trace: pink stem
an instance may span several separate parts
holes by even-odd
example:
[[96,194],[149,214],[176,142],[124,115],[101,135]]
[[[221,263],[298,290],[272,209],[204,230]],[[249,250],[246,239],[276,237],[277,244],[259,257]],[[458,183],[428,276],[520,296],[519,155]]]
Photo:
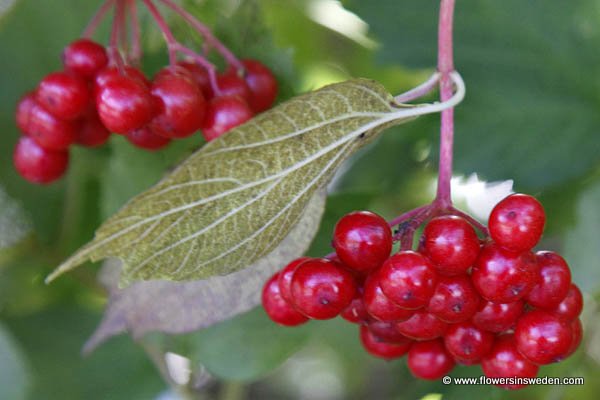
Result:
[[176,53],[174,46],[177,42],[175,38],[168,25],[156,7],[151,0],[143,0],[143,2],[148,9],[159,28],[165,37],[167,44],[169,56],[169,61],[171,66],[175,66],[177,60]]
[[399,103],[407,102],[413,100],[417,99],[426,95],[432,91],[438,84],[440,78],[439,73],[435,73],[425,82],[418,86],[410,90],[395,97],[395,101]]
[[204,57],[198,54],[192,50],[178,43],[172,45],[174,49],[190,57],[194,61],[203,67],[208,71],[211,88],[215,96],[217,97],[220,95],[221,91],[218,86],[217,79],[216,67]]
[[111,32],[108,51],[111,62],[115,63],[118,69],[122,72],[124,67],[124,63],[119,50],[118,39],[119,41],[119,28],[120,14],[122,10],[120,6],[120,1],[116,6],[114,12]]
[[131,50],[129,56],[129,60],[131,64],[137,65],[141,59],[142,55],[141,40],[141,32],[139,20],[137,4],[136,0],[129,0],[128,6],[131,19]]
[[430,207],[430,205],[426,205],[414,209],[405,213],[401,214],[401,215],[388,222],[388,225],[391,227],[398,225],[412,218],[426,209]]
[[[454,71],[453,60],[453,47],[452,36],[453,15],[455,0],[441,0],[439,19],[438,44],[438,70],[441,75],[440,82],[440,95],[441,101],[445,101],[452,97],[453,87],[451,78],[449,74]],[[439,167],[438,184],[436,198],[434,201],[441,209],[451,207],[452,203],[451,196],[451,185],[453,154],[453,138],[454,112],[453,108],[445,109],[441,114],[441,130]]]
[[92,36],[99,25],[106,15],[109,10],[114,4],[115,0],[106,0],[100,7],[88,24],[83,32],[81,36],[88,39]]
[[487,227],[468,214],[465,213],[453,207],[451,207],[449,211],[452,215],[460,216],[466,220],[483,234],[486,236],[490,235],[489,234]]
[[237,69],[244,69],[244,67],[240,60],[220,41],[216,38],[210,29],[199,21],[191,14],[170,0],[159,0],[178,14],[196,30],[199,34],[203,36],[208,45],[218,51],[228,63],[230,65]]
[[119,28],[119,45],[122,50],[125,54],[128,54],[127,26],[127,17],[128,9],[126,6],[126,2],[129,0],[117,0],[118,2],[116,6],[120,8],[119,15],[119,22],[118,20]]

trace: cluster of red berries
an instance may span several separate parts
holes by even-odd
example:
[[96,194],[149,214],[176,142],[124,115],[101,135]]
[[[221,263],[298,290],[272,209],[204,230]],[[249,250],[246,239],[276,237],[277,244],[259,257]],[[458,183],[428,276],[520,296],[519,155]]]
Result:
[[104,46],[87,39],[78,39],[66,47],[62,57],[64,70],[48,74],[33,92],[26,94],[19,102],[16,112],[17,125],[24,135],[18,142],[14,154],[14,163],[17,170],[25,179],[35,183],[49,183],[61,177],[67,169],[69,158],[68,149],[74,143],[89,147],[100,146],[108,140],[111,132],[123,135],[135,146],[149,150],[156,150],[164,147],[173,139],[188,137],[200,129],[208,142],[270,107],[276,98],[278,86],[276,79],[268,67],[255,60],[242,60],[243,69],[230,68],[217,76],[216,85],[211,85],[207,70],[193,61],[180,61],[174,66],[167,66],[157,73],[152,81],[148,80],[140,69],[127,65],[111,65]]
[[[449,373],[456,363],[467,365],[480,364],[487,377],[535,377],[540,365],[560,361],[575,352],[582,338],[582,327],[579,318],[583,302],[581,292],[571,281],[570,269],[562,256],[550,251],[531,252],[541,237],[545,223],[545,212],[535,197],[513,193],[495,206],[489,219],[489,238],[480,239],[472,225],[463,218],[452,215],[442,215],[431,219],[424,228],[418,251],[405,250],[392,254],[392,232],[384,218],[370,212],[353,212],[340,219],[335,227],[333,243],[337,256],[328,259],[301,258],[293,261],[266,283],[262,295],[263,306],[270,318],[281,325],[294,326],[312,319],[323,320],[339,316],[360,326],[360,339],[367,352],[385,359],[395,359],[407,354],[408,366],[414,376],[424,379],[438,379]],[[505,385],[513,390],[521,385]]]

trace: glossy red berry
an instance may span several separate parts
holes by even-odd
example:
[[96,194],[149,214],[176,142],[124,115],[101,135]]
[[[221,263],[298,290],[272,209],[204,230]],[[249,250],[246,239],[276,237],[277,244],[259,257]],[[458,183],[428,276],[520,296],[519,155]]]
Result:
[[101,45],[91,40],[83,38],[70,43],[64,50],[62,56],[63,63],[66,69],[83,77],[91,79],[108,64],[108,58],[105,48]]
[[473,316],[478,309],[481,298],[471,283],[469,277],[465,275],[450,277],[442,277],[439,279],[427,308],[429,312],[444,322],[453,323],[465,321]]
[[328,319],[336,317],[348,306],[354,297],[357,290],[353,275],[327,259],[315,259],[304,262],[296,268],[292,280],[291,291],[294,304],[301,313],[313,319]]
[[239,97],[245,101],[250,106],[249,102],[251,98],[251,94],[250,89],[244,79],[239,76],[234,72],[229,72],[217,76],[217,85],[220,91],[214,95],[220,97]]
[[512,194],[501,201],[495,206],[491,213],[488,221],[488,225],[491,238],[500,246],[512,251],[521,252],[529,250],[537,244],[542,235],[545,223],[545,213],[543,207],[534,197],[523,194]]
[[[494,378],[507,378],[511,377],[528,378],[533,378],[538,374],[539,367],[525,358],[517,349],[513,335],[504,335],[497,337],[491,350],[481,361],[481,365],[484,373],[487,377]],[[512,384],[496,385],[508,389],[519,389],[526,385]]]
[[155,133],[170,138],[181,138],[186,137],[192,134],[200,128],[203,122],[206,111],[206,102],[200,89],[195,83],[187,72],[184,74],[168,67],[155,78],[151,90],[152,95],[159,100],[159,106],[158,111],[150,123]]
[[470,266],[474,263],[479,253],[480,247],[479,240],[474,229],[465,219],[455,216],[441,216],[433,219],[426,225],[423,233],[424,239],[424,246],[426,254],[433,263],[437,271],[443,275],[455,275],[465,273]]
[[281,296],[278,283],[278,273],[275,273],[266,283],[263,288],[262,295],[262,304],[268,316],[275,322],[281,325],[288,326],[294,326],[299,325],[307,321],[308,319],[296,310],[286,301]]
[[520,353],[533,363],[540,364],[547,364],[559,361],[565,357],[569,350],[573,339],[570,323],[562,319],[558,316],[542,310],[534,310],[525,314],[518,320],[514,334],[517,347]]
[[360,336],[361,342],[366,351],[370,353],[371,355],[389,360],[401,357],[407,353],[411,347],[412,341],[405,337],[403,342],[396,342],[394,343],[388,342],[377,336],[364,325],[360,327]]
[[341,317],[347,321],[352,323],[361,324],[365,323],[369,320],[370,316],[368,313],[363,301],[362,294],[358,290],[355,298],[351,302],[340,314]]
[[21,98],[17,106],[15,113],[15,118],[17,127],[23,132],[25,133],[29,131],[29,123],[31,110],[33,109],[36,104],[34,92],[29,92]]
[[394,322],[385,322],[371,319],[365,324],[371,332],[378,337],[387,342],[394,343],[396,342],[401,343],[405,342],[406,337],[398,331]]
[[28,125],[28,130],[24,133],[32,138],[41,146],[50,150],[66,150],[69,146],[75,142],[77,133],[79,128],[77,121],[68,121],[57,118],[41,106],[36,102],[30,109]]
[[572,332],[572,341],[568,351],[563,358],[566,358],[573,354],[577,350],[581,343],[583,336],[583,328],[580,319],[576,317],[570,324]]
[[91,100],[87,82],[80,77],[76,75],[63,72],[55,72],[46,76],[40,83],[36,92],[36,98],[37,102],[53,115],[58,118],[68,120],[78,118],[86,111]]
[[405,336],[417,340],[431,340],[443,336],[449,325],[446,323],[440,320],[432,314],[424,311],[418,310],[412,317],[405,321],[399,322],[396,325],[396,329]]
[[165,147],[170,143],[170,139],[156,134],[151,126],[147,125],[133,131],[128,132],[126,135],[127,140],[135,146],[143,149],[153,151],[161,149]]
[[257,60],[247,59],[242,61],[245,68],[245,73],[244,78],[250,90],[250,95],[249,104],[253,111],[257,113],[264,111],[270,108],[274,102],[277,96],[278,88],[277,80],[270,69]]
[[64,174],[68,166],[69,156],[68,152],[64,151],[54,151],[46,149],[38,145],[33,139],[24,136],[20,138],[16,146],[13,157],[13,161],[16,169],[21,176],[27,180],[34,183],[43,184],[49,183],[58,179]]
[[456,362],[466,365],[471,365],[476,363],[491,350],[494,340],[494,334],[476,327],[476,326],[469,322],[464,322],[451,325],[444,335],[444,343],[448,352],[452,355]]
[[116,78],[124,76],[138,81],[148,88],[150,89],[151,83],[141,70],[137,68],[130,66],[124,66],[122,70],[116,67],[108,67],[101,70],[96,76],[94,80],[94,93],[96,94],[100,88],[106,85],[110,81]]
[[534,255],[528,252],[522,254],[510,252],[492,243],[485,246],[480,253],[473,268],[471,277],[474,285],[480,294],[486,299],[493,302],[506,303],[517,301],[527,295],[533,286],[537,283],[538,275],[538,269]]
[[76,136],[76,143],[86,147],[96,147],[105,144],[108,140],[111,134],[101,122],[96,112],[95,111],[86,115],[80,123],[79,130]]
[[380,285],[384,293],[388,298],[401,307],[411,309],[416,309],[427,305],[434,291],[435,285],[437,281],[437,275],[432,265],[428,259],[419,253],[412,251],[402,251],[391,256],[383,265],[379,273]]
[[385,295],[381,289],[377,272],[373,272],[366,280],[364,286],[363,300],[367,311],[373,318],[382,321],[404,321],[411,317],[414,313],[414,311],[409,309],[401,308],[392,302]]
[[208,106],[204,124],[203,122],[202,133],[206,141],[210,141],[215,139],[230,130],[244,123],[253,117],[253,113],[245,101],[238,97],[216,97],[211,100]]
[[496,303],[489,301],[482,301],[478,310],[472,317],[472,321],[474,325],[481,329],[496,333],[503,332],[514,327],[518,319],[522,315],[524,308],[524,301],[520,300],[510,303]]
[[407,363],[409,369],[414,376],[418,378],[430,380],[436,380],[446,375],[451,371],[455,364],[453,359],[444,346],[443,342],[439,339],[434,340],[413,343],[408,353],[408,358]]
[[287,301],[293,304],[293,299],[291,291],[291,287],[292,279],[294,273],[297,267],[304,262],[312,258],[306,257],[301,257],[294,260],[289,263],[280,271],[279,276],[279,286],[282,297]]
[[391,230],[385,220],[380,216],[374,213],[366,211],[355,211],[344,216],[337,223],[334,230],[333,243],[336,253],[342,262],[348,266],[358,271],[367,271],[379,267],[389,257],[392,247],[392,237]]
[[99,86],[96,95],[96,103],[99,116],[103,124],[112,132],[123,134],[140,128],[149,122],[153,118],[154,105],[154,101],[148,88],[138,79],[123,75],[118,75],[110,78],[103,85]]
[[571,283],[571,275],[569,267],[565,260],[559,254],[549,251],[541,251],[536,253],[536,259],[539,269],[539,276],[537,284],[531,290],[525,298],[528,303],[535,307],[544,308],[554,308],[565,298],[569,290]]
[[553,309],[549,311],[555,314],[568,321],[570,321],[576,318],[580,315],[583,308],[583,298],[582,294],[580,290],[575,284],[571,284],[568,292],[564,299]]
[[200,89],[207,100],[212,98],[212,89],[210,83],[209,75],[207,70],[203,67],[196,63],[192,61],[179,61],[178,65],[186,69],[190,74],[192,78],[196,84]]

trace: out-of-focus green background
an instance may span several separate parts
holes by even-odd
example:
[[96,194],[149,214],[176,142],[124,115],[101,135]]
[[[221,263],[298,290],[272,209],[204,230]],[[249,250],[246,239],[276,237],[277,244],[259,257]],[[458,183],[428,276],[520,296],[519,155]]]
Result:
[[[260,309],[184,338],[148,337],[138,344],[125,335],[111,340],[88,357],[80,357],[80,349],[101,318],[106,297],[95,276],[97,269],[84,267],[46,287],[43,277],[73,250],[91,237],[95,228],[130,197],[152,184],[169,168],[203,142],[198,134],[154,155],[133,149],[119,136],[99,150],[75,148],[67,177],[48,187],[32,186],[18,177],[12,168],[12,149],[19,135],[13,121],[16,100],[50,71],[60,68],[60,53],[65,44],[77,37],[100,2],[71,0],[10,0],[0,2],[0,399],[174,399],[189,396],[211,399],[434,399],[445,398],[597,399],[600,387],[600,332],[598,302],[600,273],[600,3],[596,0],[462,0],[457,2],[455,34],[456,65],[467,83],[467,98],[456,111],[455,175],[464,177],[476,172],[485,181],[514,180],[514,190],[537,195],[549,214],[546,235],[540,247],[562,251],[572,267],[574,280],[585,292],[584,341],[579,351],[565,362],[541,368],[540,375],[585,377],[585,386],[539,386],[513,392],[487,386],[449,386],[412,379],[403,360],[388,363],[366,355],[359,345],[357,328],[341,321],[315,322],[290,330],[272,325]],[[216,28],[217,33],[238,55],[259,58],[272,67],[280,79],[283,98],[355,75],[381,80],[392,93],[400,93],[425,79],[435,67],[437,0],[259,0],[184,1],[195,14]],[[385,133],[381,139],[353,159],[334,184],[321,230],[310,253],[317,256],[329,252],[330,234],[337,218],[353,209],[372,209],[389,218],[432,199],[436,169],[438,116],[429,116]],[[160,36],[145,15],[145,70],[151,74],[167,62]],[[176,371],[160,370],[168,347],[171,367],[182,372],[189,361],[196,380],[204,389],[195,392],[176,387]],[[171,20],[182,40],[196,46],[190,30]],[[482,372],[476,367],[456,367],[452,376],[478,376]],[[106,41],[106,23],[97,37]]]

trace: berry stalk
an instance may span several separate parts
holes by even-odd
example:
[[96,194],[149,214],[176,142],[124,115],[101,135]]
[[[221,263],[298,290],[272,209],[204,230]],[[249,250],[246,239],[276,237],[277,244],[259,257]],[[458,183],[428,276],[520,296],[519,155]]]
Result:
[[115,2],[115,0],[106,0],[100,7],[96,13],[92,18],[83,32],[81,36],[88,39],[92,36],[99,25]]

